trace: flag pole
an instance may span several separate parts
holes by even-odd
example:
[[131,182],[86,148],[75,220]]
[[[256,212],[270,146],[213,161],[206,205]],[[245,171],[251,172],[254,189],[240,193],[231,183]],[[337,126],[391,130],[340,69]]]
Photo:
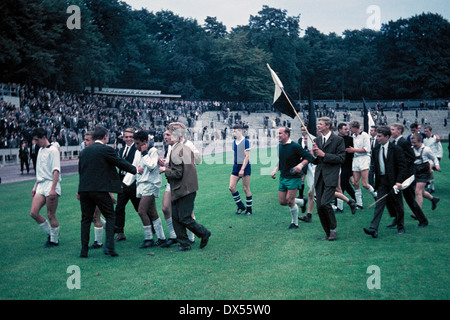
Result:
[[[303,121],[301,119],[292,103],[289,98],[284,89],[284,86],[282,85],[280,79],[279,81],[278,76],[276,76],[277,80],[281,83],[278,86],[279,86],[286,98],[293,110],[295,114],[301,123],[303,127],[305,127],[306,132],[308,136],[312,143],[314,143],[314,141]],[[267,66],[271,72],[275,73],[271,68],[269,64],[267,62]]]
[[301,119],[294,107],[288,96],[284,90],[284,88],[281,88],[282,91],[285,95],[294,112],[304,128],[305,128],[307,134],[312,143],[314,143],[314,141],[307,128],[307,127]]

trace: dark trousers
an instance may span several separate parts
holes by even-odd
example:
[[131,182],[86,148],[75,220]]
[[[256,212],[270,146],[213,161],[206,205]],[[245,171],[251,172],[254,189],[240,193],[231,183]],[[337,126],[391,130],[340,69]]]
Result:
[[316,204],[318,212],[322,227],[328,237],[330,234],[330,230],[336,229],[337,223],[334,211],[332,207],[331,203],[334,202],[335,196],[336,186],[326,186],[322,178],[323,177],[319,177],[315,186],[316,194]]
[[379,185],[377,192],[377,198],[380,199],[387,194],[389,195],[375,204],[374,216],[371,222],[370,227],[377,230],[381,220],[383,212],[385,207],[387,208],[391,216],[395,218],[397,222],[397,227],[399,230],[404,228],[404,212],[402,200],[402,196],[401,191],[399,194],[395,194],[393,190],[392,186],[390,186],[388,180],[386,176],[380,176],[380,180]]
[[81,253],[87,255],[90,235],[90,228],[96,207],[97,205],[106,220],[106,235],[105,248],[114,251],[114,231],[115,215],[113,202],[108,192],[79,192],[82,216],[81,223]]
[[21,172],[23,173],[23,166],[25,165],[27,172],[28,174],[29,172],[29,163],[28,158],[21,158],[20,165]]
[[194,203],[196,195],[196,192],[190,194],[173,201],[172,202],[172,217],[174,230],[177,236],[178,241],[182,247],[186,247],[191,246],[187,235],[186,228],[195,234],[198,238],[203,238],[208,235],[208,230],[202,225],[198,223],[192,218],[192,214],[194,207]]
[[116,221],[115,222],[115,233],[124,233],[125,219],[125,211],[127,203],[130,199],[136,212],[138,212],[139,205],[140,199],[136,197],[136,182],[135,182],[129,186],[122,184],[123,192],[118,194],[117,198],[117,202],[115,210]]

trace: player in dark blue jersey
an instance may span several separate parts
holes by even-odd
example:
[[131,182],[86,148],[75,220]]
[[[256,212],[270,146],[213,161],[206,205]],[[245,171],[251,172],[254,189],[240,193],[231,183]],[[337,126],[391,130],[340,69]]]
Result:
[[[252,214],[252,194],[250,190],[250,184],[251,166],[249,161],[250,153],[250,145],[249,140],[244,137],[242,133],[243,129],[242,125],[235,125],[233,128],[233,135],[235,139],[233,143],[234,159],[234,163],[230,179],[229,189],[238,208],[236,212],[238,215],[244,212],[246,216]],[[240,197],[239,191],[236,188],[237,184],[240,179],[242,179],[243,188],[246,195],[246,208],[244,205]]]

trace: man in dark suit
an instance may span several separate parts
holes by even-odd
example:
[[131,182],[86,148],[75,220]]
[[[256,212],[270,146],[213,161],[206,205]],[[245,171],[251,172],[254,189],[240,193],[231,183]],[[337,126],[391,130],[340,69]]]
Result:
[[406,164],[402,149],[389,141],[392,132],[388,126],[382,126],[377,129],[377,138],[378,144],[373,151],[371,160],[374,165],[375,177],[375,190],[377,190],[378,200],[375,207],[374,215],[369,228],[364,228],[364,232],[374,238],[378,237],[378,228],[385,206],[395,217],[399,234],[405,233],[404,224],[404,214],[401,193],[395,193],[392,187],[396,186],[399,190],[403,181],[407,178],[406,173]]
[[[390,128],[391,132],[391,136],[394,144],[398,146],[402,149],[404,158],[406,163],[406,177],[409,177],[414,174],[414,168],[415,154],[412,148],[410,143],[404,138],[402,136],[404,130],[404,126],[399,123],[393,123]],[[408,205],[413,213],[415,218],[419,221],[419,227],[423,227],[428,225],[428,221],[423,212],[421,208],[418,204],[415,199],[415,183],[413,182],[410,186],[402,191],[403,196]],[[397,225],[395,217],[394,220],[388,227],[393,227]]]
[[[115,209],[116,220],[115,225],[116,241],[121,241],[127,239],[124,233],[125,219],[125,209],[128,201],[131,201],[136,212],[138,211],[140,199],[136,197],[136,180],[134,175],[129,175],[125,180],[126,172],[122,170],[119,173],[122,184],[122,193],[118,193],[117,203]],[[123,138],[126,146],[119,151],[119,156],[132,164],[135,158],[136,152],[133,136],[136,131],[132,128],[127,128],[124,133]]]
[[341,166],[344,162],[346,153],[345,148],[345,144],[343,138],[336,135],[331,131],[331,127],[332,123],[330,118],[326,117],[318,119],[317,128],[321,135],[316,138],[313,146],[314,158],[312,162],[317,165],[315,172],[316,204],[320,220],[327,237],[322,239],[332,241],[337,240],[337,224],[334,212],[331,203],[334,202],[336,189],[338,185]]
[[39,150],[40,147],[38,146],[34,140],[32,142],[32,146],[30,148],[30,157],[32,161],[34,170],[36,174],[36,163]]
[[106,220],[106,239],[104,251],[105,255],[118,256],[114,249],[114,230],[115,216],[113,202],[108,192],[117,193],[122,193],[121,181],[116,168],[135,174],[137,169],[124,159],[120,158],[112,148],[106,145],[109,139],[108,132],[104,127],[97,126],[92,135],[95,142],[80,153],[79,160],[79,185],[78,190],[82,214],[81,227],[81,250],[80,257],[84,258],[88,256],[88,249],[90,230],[90,226],[92,222],[96,206],[100,209]]

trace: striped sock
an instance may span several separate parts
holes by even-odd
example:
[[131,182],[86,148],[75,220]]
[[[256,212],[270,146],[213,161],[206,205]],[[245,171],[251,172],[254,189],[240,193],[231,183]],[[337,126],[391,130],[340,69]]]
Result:
[[246,198],[246,204],[247,208],[246,211],[251,213],[252,211],[252,195],[248,196]]
[[232,194],[233,198],[235,202],[239,209],[240,208],[245,209],[245,207],[241,200],[240,196],[239,191],[236,191],[236,192]]

